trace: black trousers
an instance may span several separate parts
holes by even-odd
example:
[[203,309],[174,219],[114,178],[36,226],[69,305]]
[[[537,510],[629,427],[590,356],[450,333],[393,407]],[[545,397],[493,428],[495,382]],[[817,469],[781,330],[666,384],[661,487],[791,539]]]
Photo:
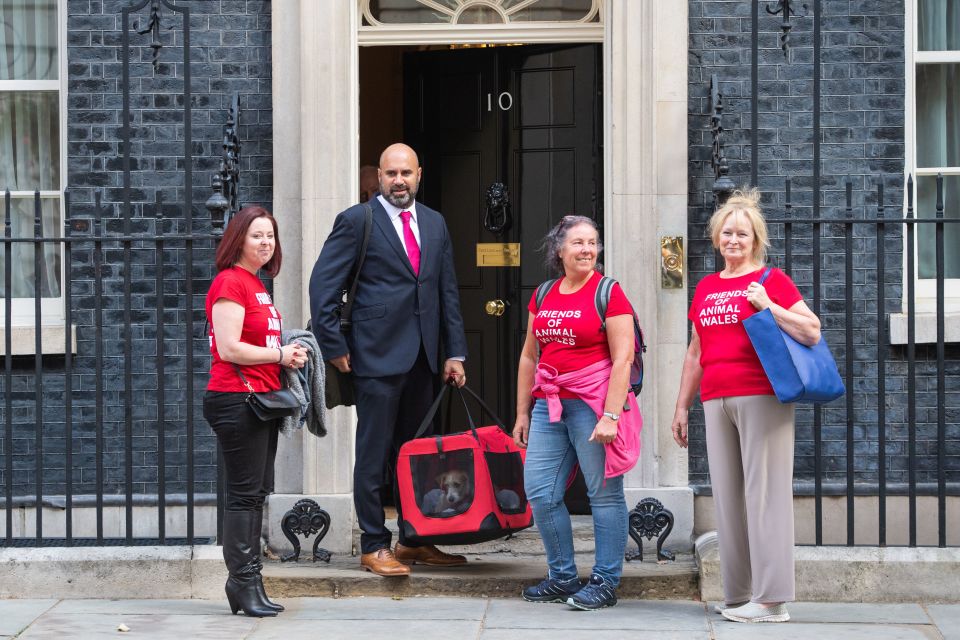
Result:
[[[391,546],[391,532],[384,526],[385,516],[381,497],[386,481],[387,467],[393,468],[401,445],[412,438],[435,397],[436,377],[431,371],[422,348],[419,357],[411,370],[405,374],[383,377],[354,377],[356,406],[358,417],[354,473],[354,501],[361,533],[361,553],[368,553]],[[400,543],[405,544],[401,526]],[[398,504],[398,523],[402,521]]]
[[266,497],[274,490],[274,464],[276,455],[280,420],[261,421],[246,404],[247,392],[221,392],[207,391],[204,397],[203,415],[215,433],[222,450],[225,466],[226,488],[226,502],[225,507],[227,511],[261,511]]

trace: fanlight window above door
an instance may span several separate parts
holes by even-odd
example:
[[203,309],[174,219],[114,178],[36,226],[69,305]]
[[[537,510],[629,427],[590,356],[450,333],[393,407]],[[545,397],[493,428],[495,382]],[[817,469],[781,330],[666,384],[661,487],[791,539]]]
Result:
[[560,22],[571,23],[601,23],[603,0],[359,0],[363,26],[373,26],[407,24],[447,24],[452,25]]

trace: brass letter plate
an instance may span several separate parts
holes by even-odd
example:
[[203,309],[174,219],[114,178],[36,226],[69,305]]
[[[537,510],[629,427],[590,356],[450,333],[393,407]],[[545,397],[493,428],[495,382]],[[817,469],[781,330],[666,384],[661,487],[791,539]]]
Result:
[[520,266],[520,243],[477,243],[477,267],[515,267]]

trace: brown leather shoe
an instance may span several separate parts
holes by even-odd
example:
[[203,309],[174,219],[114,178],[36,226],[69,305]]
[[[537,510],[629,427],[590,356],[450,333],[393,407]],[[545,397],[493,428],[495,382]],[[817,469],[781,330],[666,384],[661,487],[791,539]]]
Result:
[[406,576],[411,573],[411,569],[407,566],[399,562],[392,551],[388,548],[382,548],[372,552],[361,555],[361,566],[365,569],[378,575],[387,577],[400,576]]
[[414,564],[418,563],[431,566],[457,566],[467,564],[465,556],[448,554],[441,551],[432,545],[428,545],[417,547],[410,547],[397,543],[395,549],[395,557],[401,562],[407,564]]

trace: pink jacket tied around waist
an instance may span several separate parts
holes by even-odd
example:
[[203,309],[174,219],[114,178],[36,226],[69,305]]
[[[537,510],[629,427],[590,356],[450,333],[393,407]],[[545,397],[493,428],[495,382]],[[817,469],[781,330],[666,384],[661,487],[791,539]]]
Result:
[[[562,416],[562,406],[559,394],[561,390],[574,394],[594,411],[599,419],[603,414],[612,363],[608,358],[582,369],[560,374],[551,365],[537,364],[532,392],[541,391],[546,397],[550,422],[559,422]],[[639,457],[640,449],[640,433],[643,422],[641,413],[634,394],[627,392],[627,404],[618,422],[617,436],[614,441],[605,445],[605,478],[620,476],[634,467]]]

